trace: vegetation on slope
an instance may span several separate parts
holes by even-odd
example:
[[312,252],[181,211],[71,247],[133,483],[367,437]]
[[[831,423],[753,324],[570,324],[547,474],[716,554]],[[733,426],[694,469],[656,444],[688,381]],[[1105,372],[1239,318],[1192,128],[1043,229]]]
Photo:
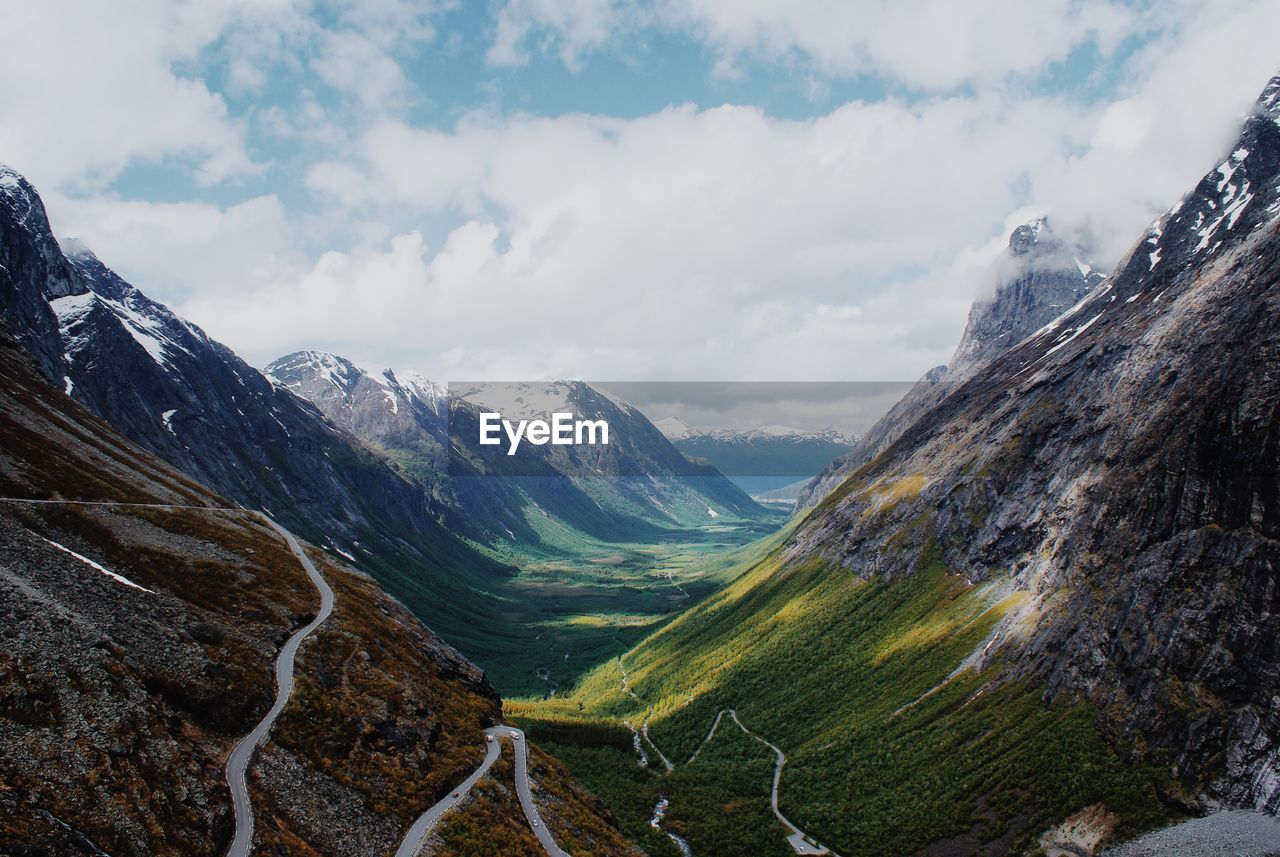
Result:
[[[986,641],[996,621],[1019,597],[999,581],[977,586],[946,572],[935,556],[919,574],[892,584],[864,581],[815,561],[786,566],[775,552],[723,590],[657,632],[624,656],[631,689],[656,709],[649,731],[657,745],[676,763],[688,759],[703,739],[718,709],[734,708],[751,728],[782,748],[788,757],[781,784],[781,809],[802,828],[841,853],[908,853],[945,840],[976,853],[1002,853],[1023,848],[1037,834],[1078,809],[1099,802],[1120,815],[1122,833],[1149,827],[1168,815],[1157,796],[1161,775],[1151,766],[1125,764],[1103,740],[1096,726],[1097,713],[1083,704],[1047,704],[1036,687],[1002,681],[998,666],[982,674],[952,672]],[[610,796],[630,787],[637,762],[614,744],[612,756],[588,745],[596,727],[585,726],[579,741],[570,726],[576,721],[639,724],[645,707],[624,692],[617,661],[595,669],[576,689],[554,700],[520,705],[517,710],[527,723],[542,720],[559,735],[555,748],[590,788]],[[734,734],[723,725],[696,763],[667,777],[655,774],[637,785],[646,800],[660,790],[671,798],[670,827],[682,829],[691,843],[717,841],[713,853],[725,854],[724,819],[759,796],[757,777],[693,778],[715,745]],[[629,833],[639,827],[642,800],[613,804]],[[765,814],[765,823],[781,843],[784,829]],[[584,745],[578,754],[560,749],[575,742]],[[602,770],[589,770],[582,763],[588,755]]]
[[491,589],[499,606],[500,631],[485,626],[459,630],[456,636],[445,635],[485,668],[495,686],[509,695],[546,695],[565,687],[669,622],[679,611],[718,590],[739,568],[743,551],[754,551],[757,540],[774,529],[768,523],[716,521],[697,528],[670,530],[662,540],[650,542],[605,542],[571,535],[545,516],[536,513],[529,522],[559,537],[554,552],[527,546],[512,547],[502,558],[519,568],[519,573]]

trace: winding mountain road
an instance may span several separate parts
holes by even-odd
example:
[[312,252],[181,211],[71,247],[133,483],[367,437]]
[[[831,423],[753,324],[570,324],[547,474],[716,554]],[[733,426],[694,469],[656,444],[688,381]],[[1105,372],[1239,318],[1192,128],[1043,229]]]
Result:
[[416,857],[428,832],[433,828],[443,815],[463,801],[469,793],[484,776],[500,756],[501,746],[496,735],[497,729],[488,729],[485,734],[492,737],[486,744],[486,754],[482,763],[467,779],[444,798],[428,809],[414,822],[395,853],[395,857]]
[[779,808],[779,789],[781,773],[787,757],[779,748],[748,729],[738,717],[735,710],[731,709],[727,712],[743,732],[773,750],[777,757],[771,792],[771,808],[776,817],[791,833],[788,837],[788,841],[797,854],[806,855],[834,855],[832,851],[809,837],[799,828],[783,815]]
[[718,711],[713,721],[709,730],[703,740],[684,764],[690,764],[694,762],[702,751],[712,740],[722,720],[725,710]]
[[[786,839],[796,853],[802,855],[827,855],[839,857],[836,853],[819,843],[786,818],[779,808],[779,793],[781,773],[786,761],[786,755],[779,748],[745,727],[733,709],[721,709],[716,715],[705,737],[685,764],[692,764],[714,737],[723,717],[727,713],[745,734],[770,748],[777,755],[771,793],[771,808],[776,818],[790,832]],[[622,676],[621,689],[635,701],[646,706],[646,715],[641,728],[644,739],[664,763],[667,773],[673,772],[674,768],[649,736],[647,726],[653,714],[653,707],[637,696],[631,689],[622,656],[618,656],[618,662]],[[663,812],[655,811],[655,820],[650,823],[658,829],[665,810],[664,797],[660,802]],[[637,737],[637,751],[641,756],[641,765],[645,762]]]
[[227,853],[228,857],[247,857],[252,847],[253,829],[253,810],[247,787],[247,768],[257,747],[264,741],[289,699],[293,688],[296,654],[303,640],[327,620],[334,607],[334,593],[293,535],[263,513],[248,511],[273,529],[285,540],[294,556],[299,560],[321,597],[320,609],[313,620],[290,637],[276,659],[277,696],[272,708],[253,730],[236,745],[227,761],[226,776],[230,788],[236,822],[235,835]]
[[290,698],[294,684],[294,671],[297,652],[302,642],[331,616],[335,600],[333,591],[315,567],[295,537],[263,512],[244,508],[102,501],[46,500],[19,498],[0,498],[0,502],[46,505],[71,505],[101,507],[150,508],[170,510],[191,510],[235,513],[257,518],[276,532],[286,543],[320,594],[320,608],[313,620],[292,635],[282,648],[275,661],[277,692],[273,705],[263,719],[233,749],[226,763],[226,778],[230,791],[235,822],[235,832],[226,857],[248,857],[252,847],[254,821],[252,805],[247,786],[247,770],[255,751],[265,739]]
[[504,727],[500,731],[505,731],[514,744],[516,761],[515,778],[518,797],[527,819],[544,850],[551,857],[572,857],[568,853],[559,848],[554,839],[543,823],[533,802],[527,768],[527,742],[522,731],[512,727]]

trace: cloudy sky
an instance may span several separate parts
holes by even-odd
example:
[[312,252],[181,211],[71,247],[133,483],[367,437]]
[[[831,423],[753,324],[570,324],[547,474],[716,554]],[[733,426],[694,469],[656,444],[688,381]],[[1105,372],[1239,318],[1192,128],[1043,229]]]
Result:
[[1270,0],[1167,0],[1163,2],[948,0],[501,0],[486,1],[306,0],[20,0],[6,5],[0,39],[0,158],[38,184],[59,235],[80,237],[109,265],[259,365],[298,347],[330,349],[366,365],[417,369],[440,380],[578,377],[629,380],[903,380],[949,358],[972,298],[991,288],[993,263],[1011,226],[1039,212],[1089,240],[1095,266],[1113,265],[1152,217],[1175,202],[1227,147],[1255,95],[1280,65],[1280,4]]

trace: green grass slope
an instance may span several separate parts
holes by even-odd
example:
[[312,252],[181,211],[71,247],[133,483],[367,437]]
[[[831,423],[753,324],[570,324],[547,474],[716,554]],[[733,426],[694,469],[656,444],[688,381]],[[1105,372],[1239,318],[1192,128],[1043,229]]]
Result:
[[[641,770],[625,747],[581,749],[595,756],[587,766],[570,751],[558,751],[591,788],[606,796],[637,792],[613,806],[627,831],[635,836],[648,800],[661,792],[671,798],[667,828],[684,834],[697,853],[759,854],[786,835],[759,801],[771,778],[771,765],[719,764],[719,744],[742,736],[724,723],[693,765],[686,765],[719,710],[733,707],[751,729],[781,747],[789,758],[781,782],[781,810],[800,827],[842,854],[912,854],[933,844],[933,853],[1019,853],[1034,845],[1036,835],[1085,807],[1100,803],[1119,816],[1119,834],[1146,829],[1169,815],[1157,796],[1162,777],[1154,767],[1126,764],[1098,733],[1096,712],[1081,704],[1047,704],[1038,688],[1000,680],[998,665],[981,674],[955,669],[983,644],[996,622],[1020,597],[999,580],[975,587],[933,561],[917,575],[895,584],[863,581],[815,562],[786,566],[774,551],[729,585],[641,642],[624,656],[630,687],[644,704],[624,693],[618,660],[602,665],[557,699],[509,707],[536,730],[558,729],[557,747],[574,744],[575,726],[589,736],[591,724],[639,724],[652,703],[651,737],[677,768],[673,774]],[[757,851],[725,830],[752,831]],[[769,759],[767,748],[741,748],[749,759]]]

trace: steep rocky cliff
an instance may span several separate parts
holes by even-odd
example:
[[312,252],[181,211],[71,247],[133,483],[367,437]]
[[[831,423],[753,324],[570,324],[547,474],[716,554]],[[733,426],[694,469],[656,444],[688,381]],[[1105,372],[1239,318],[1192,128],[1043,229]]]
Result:
[[808,484],[798,500],[801,507],[816,503],[858,467],[874,458],[902,435],[907,428],[951,392],[1001,354],[1015,346],[1076,303],[1105,278],[1080,259],[1082,251],[1053,231],[1047,218],[1038,218],[1013,230],[1009,238],[1007,252],[998,265],[995,294],[975,302],[970,311],[968,323],[950,363],[930,369],[885,416],[874,425],[849,452],[831,463]]
[[1121,752],[1166,764],[1181,786],[1169,799],[1193,806],[1225,804],[1280,810],[1280,591],[1280,199],[1280,75],[1268,84],[1233,147],[1181,202],[1154,223],[1112,275],[1069,311],[980,370],[914,422],[877,457],[859,467],[814,509],[786,550],[790,558],[821,557],[864,577],[902,578],[937,556],[968,584],[991,579],[1030,596],[1001,622],[965,665],[999,667],[1004,678],[1029,677],[1047,686],[1050,699],[1086,698],[1104,712],[1104,724]]

